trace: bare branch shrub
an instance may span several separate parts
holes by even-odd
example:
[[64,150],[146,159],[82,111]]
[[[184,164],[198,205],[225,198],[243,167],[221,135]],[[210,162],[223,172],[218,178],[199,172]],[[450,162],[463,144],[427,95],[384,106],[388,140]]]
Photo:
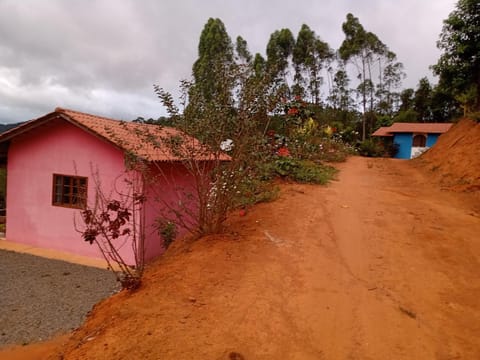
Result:
[[[144,184],[143,173],[133,169],[129,169],[115,180],[115,185],[113,190],[106,192],[102,186],[98,170],[91,170],[95,188],[95,199],[93,204],[89,204],[79,213],[82,221],[80,226],[75,220],[75,228],[81,233],[83,240],[91,244],[96,244],[108,266],[115,274],[124,289],[134,290],[140,286],[145,263],[145,224],[143,207],[146,200],[144,192]],[[134,255],[134,264],[129,263],[125,254],[131,251]]]

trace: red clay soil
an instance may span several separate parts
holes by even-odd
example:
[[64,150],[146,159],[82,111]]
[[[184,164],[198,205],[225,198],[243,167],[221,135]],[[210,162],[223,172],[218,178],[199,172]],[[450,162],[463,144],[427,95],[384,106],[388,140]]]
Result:
[[97,305],[84,325],[68,338],[40,346],[11,349],[0,354],[0,359],[40,359],[45,357],[35,352],[47,348],[50,359],[367,359],[480,359],[480,204],[472,200],[470,194],[443,191],[429,180],[428,174],[407,160],[353,158],[341,165],[339,179],[327,187],[295,184],[282,185],[278,201],[256,206],[245,215],[231,214],[226,235],[205,238],[193,243],[178,243],[147,270],[143,287],[134,293],[122,292]]
[[446,133],[440,136],[438,142],[427,152],[414,162],[430,171],[431,176],[438,180],[444,188],[451,190],[469,191],[480,190],[480,123],[465,118],[461,120],[456,124]]

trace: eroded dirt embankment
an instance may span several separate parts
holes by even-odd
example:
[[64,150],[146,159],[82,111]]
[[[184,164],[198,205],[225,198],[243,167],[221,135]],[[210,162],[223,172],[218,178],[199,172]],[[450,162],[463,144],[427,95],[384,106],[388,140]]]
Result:
[[428,173],[433,178],[437,181],[444,187],[450,190],[472,192],[480,193],[480,123],[469,119],[462,119],[457,123],[446,133],[440,136],[438,142],[426,153],[419,158],[415,160],[416,166],[423,167]]

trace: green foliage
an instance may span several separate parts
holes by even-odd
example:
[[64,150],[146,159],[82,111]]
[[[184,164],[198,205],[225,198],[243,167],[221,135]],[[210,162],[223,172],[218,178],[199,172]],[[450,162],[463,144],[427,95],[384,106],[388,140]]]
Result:
[[468,113],[469,118],[470,118],[478,123],[480,123],[480,112],[474,112],[469,114]]
[[393,118],[393,122],[413,123],[418,122],[418,114],[415,110],[411,109],[406,110],[398,112],[396,116]]
[[225,86],[224,74],[234,62],[233,51],[233,45],[231,40],[222,21],[219,19],[210,18],[202,31],[198,47],[198,58],[193,67],[193,74],[195,81],[195,87],[197,91],[201,93],[204,98],[209,101],[225,92],[219,86]]
[[275,168],[275,172],[279,175],[283,177],[286,177],[293,174],[299,166],[298,161],[292,158],[288,157],[279,157],[278,159],[274,161]]
[[178,232],[177,229],[177,225],[173,221],[166,219],[162,218],[158,218],[156,221],[156,228],[159,234],[163,241],[163,245],[166,249],[172,244],[176,237]]
[[442,87],[441,82],[433,89],[431,104],[431,109],[433,118],[435,121],[444,122],[450,121],[455,118],[457,118],[462,115],[462,113],[458,103],[455,99],[451,92],[443,86]]
[[455,98],[460,104],[463,109],[463,115],[466,116],[471,113],[475,109],[477,101],[479,95],[478,94],[477,86],[472,84],[469,88],[460,94],[458,94]]
[[364,57],[375,51],[376,43],[378,39],[374,34],[366,31],[360,23],[358,18],[356,18],[353,14],[349,13],[346,17],[346,21],[342,25],[342,29],[345,35],[345,39],[342,43],[339,49],[339,54],[342,60],[347,61],[354,57],[359,56]]
[[[365,30],[357,18],[351,14],[347,14],[347,18],[342,27],[345,37],[338,52],[341,59],[345,62],[352,62],[355,66],[359,74],[359,84],[357,87],[357,92],[361,98],[363,115],[362,124],[362,140],[366,139],[367,132],[368,113],[374,114],[375,110],[375,93],[377,96],[380,110],[384,113],[391,113],[390,109],[393,105],[397,95],[392,91],[400,85],[401,80],[404,76],[402,64],[396,61],[396,55],[388,49],[386,45],[382,43],[378,37],[374,34]],[[375,68],[378,63],[379,82],[375,84],[371,69]]]
[[254,73],[257,78],[261,78],[266,72],[266,61],[262,56],[261,54],[257,53],[256,52],[253,62],[253,71]]
[[247,41],[240,36],[238,36],[236,40],[236,48],[235,48],[238,59],[239,59],[245,63],[249,64],[252,60],[252,56],[248,49]]
[[[201,141],[204,147],[184,146],[171,139],[164,139],[163,143],[170,148],[173,153],[183,152],[182,163],[195,181],[194,190],[190,190],[190,199],[196,202],[199,214],[195,214],[195,231],[202,235],[221,231],[223,222],[229,211],[238,205],[237,190],[248,183],[248,177],[255,173],[255,164],[264,156],[263,147],[263,135],[268,125],[268,113],[275,110],[279,101],[273,79],[278,73],[271,73],[267,67],[263,68],[261,57],[256,55],[254,62],[247,62],[246,43],[241,37],[237,42],[237,52],[241,54],[241,63],[230,63],[224,61],[225,55],[219,52],[217,60],[212,53],[213,58],[209,70],[214,91],[206,91],[201,78],[194,76],[194,82],[183,81],[181,85],[181,104],[186,109],[182,113],[176,105],[171,94],[155,85],[155,91],[179,130]],[[229,152],[230,160],[225,162],[221,144],[228,140],[234,144]],[[253,199],[244,199],[239,202],[258,202],[256,191]],[[197,160],[206,156],[212,160],[207,162]],[[211,20],[203,32],[209,33]]]
[[330,166],[319,164],[309,160],[301,160],[289,157],[280,157],[274,161],[274,169],[276,174],[284,178],[302,183],[323,184],[321,185],[328,183],[333,178],[337,171],[336,169]]
[[414,94],[413,105],[413,110],[418,114],[417,121],[425,122],[434,121],[431,110],[432,88],[427,78],[425,77],[420,79],[416,90]]
[[271,72],[275,74],[274,78],[277,85],[283,85],[288,87],[286,79],[287,71],[288,73],[289,60],[292,54],[295,44],[295,40],[292,33],[289,29],[280,29],[271,34],[266,50],[267,58],[266,66]]
[[270,162],[266,162],[257,164],[256,173],[252,173],[252,175],[244,178],[240,183],[234,196],[234,208],[244,208],[258,203],[274,201],[278,196],[279,192],[279,188],[271,182],[273,172],[272,171],[272,167]]
[[304,96],[308,96],[314,104],[320,104],[320,89],[323,79],[321,76],[321,69],[327,65],[329,59],[333,58],[333,53],[328,44],[324,42],[305,24],[303,24],[298,34],[292,54],[292,58],[295,69],[295,80],[296,90],[294,90],[294,95]]
[[342,111],[347,112],[351,111],[354,107],[354,102],[351,96],[351,92],[349,88],[349,81],[348,75],[345,69],[341,68],[335,73],[333,81],[333,86],[328,99],[333,109]]
[[358,153],[363,156],[370,157],[380,157],[385,156],[386,151],[384,145],[380,142],[371,138],[363,141],[358,145]]
[[408,88],[403,90],[400,94],[400,104],[399,111],[406,111],[412,109],[414,100],[413,99],[414,93],[414,89],[410,88]]
[[469,92],[471,87],[475,87],[477,94],[474,109],[480,109],[480,10],[480,2],[477,0],[459,0],[456,5],[455,9],[444,22],[444,25],[437,46],[443,53],[437,63],[432,67],[435,74],[440,76],[439,86],[449,93],[453,96],[458,96]]

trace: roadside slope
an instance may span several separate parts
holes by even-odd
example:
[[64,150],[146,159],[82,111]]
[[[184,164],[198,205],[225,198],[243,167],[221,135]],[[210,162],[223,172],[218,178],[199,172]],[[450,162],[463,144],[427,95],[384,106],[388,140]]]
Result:
[[453,190],[468,191],[480,191],[480,124],[472,120],[465,118],[456,123],[447,133],[441,135],[437,143],[417,160],[416,158],[415,162],[427,169],[432,177],[438,181],[443,186]]
[[51,353],[51,359],[311,359],[423,359],[480,358],[480,304],[477,300],[480,289],[478,274],[480,267],[480,218],[469,198],[458,194],[437,190],[411,162],[391,159],[368,159],[355,157],[342,164],[339,180],[326,187],[290,184],[283,185],[279,201],[258,205],[243,218],[233,214],[228,222],[228,235],[206,238],[194,243],[179,244],[147,270],[144,287],[133,294],[121,293],[97,305],[86,323],[64,344]]

